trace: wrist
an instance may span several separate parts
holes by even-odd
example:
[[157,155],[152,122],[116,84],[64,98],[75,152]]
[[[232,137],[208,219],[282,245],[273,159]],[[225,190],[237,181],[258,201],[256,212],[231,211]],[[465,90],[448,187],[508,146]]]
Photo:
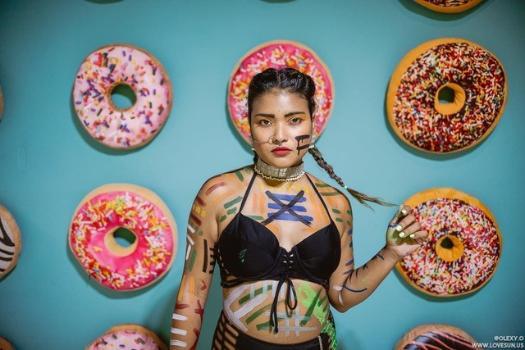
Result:
[[388,245],[387,244],[384,248],[385,259],[386,258],[387,258],[393,262],[394,264],[400,261],[403,257],[399,256],[399,254],[393,249]]

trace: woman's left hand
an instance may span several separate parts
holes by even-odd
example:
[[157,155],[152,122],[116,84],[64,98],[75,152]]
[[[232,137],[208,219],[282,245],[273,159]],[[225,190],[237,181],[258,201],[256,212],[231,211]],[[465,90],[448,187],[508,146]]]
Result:
[[386,248],[392,252],[397,256],[399,260],[418,249],[429,237],[429,235],[427,231],[421,229],[420,225],[416,220],[411,207],[406,205],[402,205],[389,224],[386,234],[386,239],[387,241]]

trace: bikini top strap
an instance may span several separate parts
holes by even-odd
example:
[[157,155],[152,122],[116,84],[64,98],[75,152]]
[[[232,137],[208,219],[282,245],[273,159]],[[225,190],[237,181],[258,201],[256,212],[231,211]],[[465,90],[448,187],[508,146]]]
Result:
[[251,178],[249,183],[245,192],[240,206],[238,212],[241,212],[243,208],[248,196],[252,186],[255,179],[256,175],[255,171],[254,171]]
[[329,210],[325,202],[322,197],[317,188],[314,184],[310,177],[309,177],[307,173],[305,173],[305,174],[319,198],[326,211],[327,214],[331,221],[332,219]]

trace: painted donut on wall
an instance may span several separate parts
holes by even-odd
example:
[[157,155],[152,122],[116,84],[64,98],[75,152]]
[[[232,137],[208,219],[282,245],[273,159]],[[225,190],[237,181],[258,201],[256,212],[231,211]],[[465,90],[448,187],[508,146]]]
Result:
[[[129,291],[144,288],[159,280],[169,271],[175,256],[177,240],[175,219],[161,198],[146,188],[129,184],[108,184],[91,191],[79,204],[72,218],[69,230],[69,246],[76,259],[88,275],[103,286],[116,291]],[[129,245],[124,246],[118,242],[116,234],[121,228],[130,236]]]
[[[166,72],[160,62],[145,50],[130,45],[117,44],[105,46],[96,50],[87,56],[82,63],[76,75],[72,94],[75,111],[83,127],[93,139],[109,147],[126,150],[141,147],[148,143],[158,134],[168,118],[172,104],[172,90],[171,83]],[[114,105],[111,94],[118,86],[128,86],[133,92],[137,101],[130,107],[122,109]]]
[[156,334],[146,328],[139,325],[131,324],[124,324],[113,327],[108,330],[101,336],[92,342],[85,350],[168,350],[167,347]]
[[430,238],[416,251],[406,256],[396,264],[396,269],[408,284],[423,293],[436,297],[454,297],[473,293],[485,285],[492,277],[496,270],[502,251],[502,238],[494,216],[486,206],[477,199],[467,194],[452,188],[433,188],[417,193],[406,200],[405,204],[413,208],[413,212],[423,229],[429,232]]
[[474,338],[464,331],[456,327],[444,324],[428,324],[418,326],[407,332],[398,342],[395,347],[395,350],[425,350],[432,349],[436,350],[440,349],[469,350],[479,349],[474,346],[475,341]]
[[388,121],[396,135],[409,146],[424,152],[438,154],[459,152],[472,148],[484,140],[494,129],[502,116],[507,98],[507,78],[502,65],[494,55],[479,45],[463,39],[453,38],[443,38],[425,42],[409,52],[401,61],[392,75],[388,89],[386,105]]
[[471,9],[479,4],[482,0],[414,0],[419,4],[433,11],[443,13],[460,13]]
[[21,235],[19,228],[15,220],[9,211],[4,206],[0,205],[0,279],[6,276],[9,272],[15,268],[22,248]]
[[268,68],[276,68],[291,67],[311,76],[316,84],[315,98],[316,102],[316,110],[314,122],[314,140],[318,139],[324,130],[330,117],[335,97],[335,91],[332,77],[328,68],[313,50],[297,42],[286,40],[277,40],[264,43],[252,49],[236,64],[230,77],[227,100],[230,117],[235,128],[247,143],[251,144],[251,138],[246,101],[249,84],[254,75],[263,71]]

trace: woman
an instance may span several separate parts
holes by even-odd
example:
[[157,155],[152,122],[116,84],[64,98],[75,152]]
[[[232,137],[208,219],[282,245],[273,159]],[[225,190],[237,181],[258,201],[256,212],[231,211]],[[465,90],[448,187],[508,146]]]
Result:
[[343,193],[303,170],[303,158],[307,150],[328,174],[365,206],[367,201],[385,205],[389,204],[348,188],[324,160],[312,141],[315,85],[310,77],[290,68],[277,70],[270,68],[256,75],[249,86],[248,109],[255,159],[254,164],[216,176],[206,181],[197,195],[189,218],[185,267],[173,315],[170,349],[196,348],[215,261],[220,265],[223,293],[223,310],[216,328],[213,341],[213,349],[335,349],[335,334],[329,305],[342,313],[367,298],[402,257],[416,250],[427,237],[406,205],[400,209],[389,224],[386,245],[369,261],[358,269],[354,268],[352,241],[352,211],[349,201]]

